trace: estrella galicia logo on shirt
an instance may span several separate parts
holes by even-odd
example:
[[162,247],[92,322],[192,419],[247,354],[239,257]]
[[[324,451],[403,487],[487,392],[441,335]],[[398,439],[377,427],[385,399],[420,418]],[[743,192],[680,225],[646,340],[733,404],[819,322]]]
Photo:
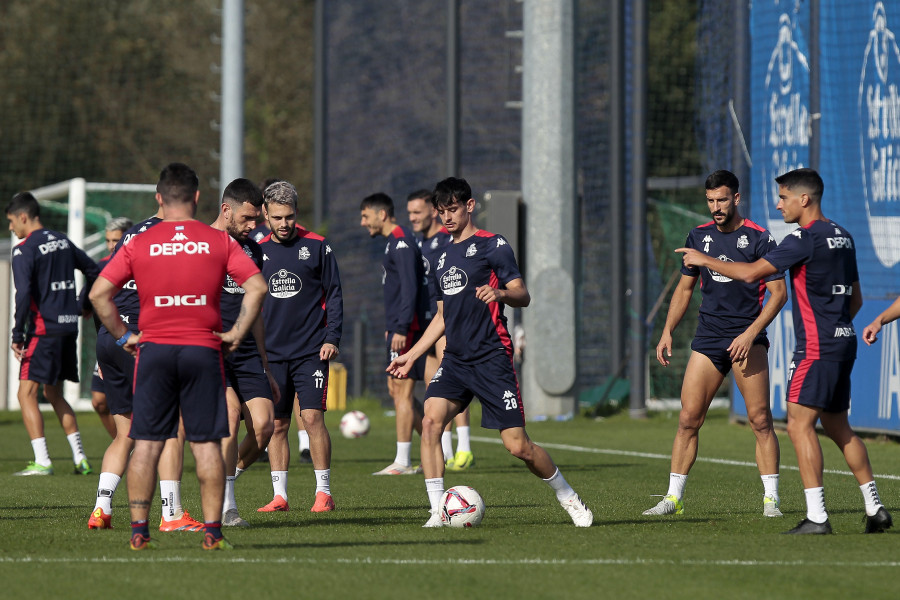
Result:
[[460,293],[466,286],[468,282],[468,277],[465,271],[455,266],[451,266],[440,278],[440,284],[442,292],[446,295],[454,295]]
[[[711,269],[708,269],[709,272],[714,281],[722,283],[727,283],[732,281],[732,279],[721,274]],[[726,262],[733,262],[731,259],[724,255],[721,255],[717,258],[721,261]]]
[[299,293],[302,288],[302,282],[298,276],[284,269],[281,269],[270,277],[268,283],[269,293],[275,298],[283,299],[292,297]]
[[241,287],[236,284],[236,283],[230,275],[226,274],[226,278],[223,287],[223,291],[230,294],[244,294],[245,290]]

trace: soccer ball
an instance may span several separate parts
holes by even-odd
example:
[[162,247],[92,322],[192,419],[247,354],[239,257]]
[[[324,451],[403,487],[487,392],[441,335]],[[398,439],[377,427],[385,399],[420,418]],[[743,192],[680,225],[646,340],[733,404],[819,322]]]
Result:
[[440,515],[442,523],[446,526],[460,528],[468,528],[476,526],[482,521],[485,511],[485,505],[483,499],[476,490],[468,486],[454,486],[445,491],[440,502]]
[[361,411],[354,410],[344,414],[340,422],[339,428],[343,436],[350,439],[362,437],[369,433],[370,425],[369,418]]

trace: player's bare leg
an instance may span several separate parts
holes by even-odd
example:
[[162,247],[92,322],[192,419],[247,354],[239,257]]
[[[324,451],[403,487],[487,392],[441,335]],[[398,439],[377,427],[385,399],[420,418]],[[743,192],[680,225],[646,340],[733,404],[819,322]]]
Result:
[[17,395],[17,399],[19,403],[23,421],[27,432],[32,440],[44,437],[44,422],[38,406],[38,395],[39,383],[28,380],[20,380]]
[[112,498],[128,465],[129,458],[134,446],[134,441],[129,436],[131,425],[131,414],[111,415],[116,427],[116,435],[104,453],[98,485],[95,505],[88,522],[89,529],[111,529],[112,503]]
[[807,517],[794,529],[786,533],[830,533],[831,529],[825,505],[823,482],[823,472],[824,464],[822,450],[815,427],[823,411],[820,409],[789,402],[787,406],[787,431],[795,449],[807,506]]
[[699,439],[699,431],[704,423],[711,402],[724,377],[708,357],[693,350],[684,374],[681,396],[681,406],[678,428],[674,439],[670,467],[669,486],[662,500],[655,506],[643,512],[644,515],[683,514],[683,504],[682,500],[687,477],[698,455]]
[[129,461],[127,483],[131,519],[133,523],[148,522],[149,512],[156,483],[156,473],[162,451],[165,444],[161,441],[149,440],[135,440],[135,446]]
[[439,511],[439,503],[444,491],[444,469],[445,465],[441,445],[441,436],[444,429],[461,409],[461,403],[443,398],[430,397],[425,404],[425,413],[422,420],[421,457],[427,493],[430,505],[430,518],[423,527],[429,528],[442,526]]
[[774,429],[769,399],[769,386],[768,359],[764,346],[755,343],[750,349],[748,357],[743,361],[732,363],[735,382],[745,400],[749,422],[756,438],[756,460],[764,488],[764,515],[768,517],[782,516],[779,506],[780,500],[778,490],[780,455],[780,446]]
[[254,398],[243,404],[244,423],[246,430],[246,434],[239,447],[239,456],[237,467],[244,471],[257,460],[272,438],[275,426],[274,421],[274,406],[271,400],[267,398]]
[[316,480],[316,496],[311,512],[328,512],[335,509],[334,502],[331,495],[330,488],[331,440],[324,419],[324,411],[317,409],[304,409],[300,411],[304,426],[309,436],[311,456]]
[[165,440],[164,445],[158,460],[158,468],[162,509],[162,518],[160,524],[160,531],[197,531],[202,528],[202,524],[194,518],[183,508],[181,494],[181,483],[183,471],[185,436],[183,424],[180,420],[176,437]]
[[422,434],[422,416],[417,407],[414,397],[414,391],[415,381],[410,379],[399,379],[388,376],[388,390],[394,402],[397,443],[397,451],[393,462],[382,470],[373,473],[373,475],[394,475],[413,474],[419,471],[412,465],[411,456],[411,450],[412,432],[415,430]]
[[220,440],[201,442],[190,442],[191,450],[194,455],[196,464],[196,471],[200,486],[201,504],[205,523],[221,523],[225,473]]
[[546,451],[530,439],[524,427],[512,427],[501,430],[500,435],[506,449],[514,456],[524,462],[531,472],[539,477],[553,489],[560,504],[568,513],[577,527],[589,527],[593,521],[593,515],[571,486],[567,482]]
[[51,385],[44,385],[44,395],[53,408],[64,431],[68,435],[78,432],[77,420],[74,412],[72,408],[62,395],[62,385],[58,383]]
[[104,427],[113,439],[116,437],[116,424],[114,419],[109,410],[105,394],[100,392],[92,391],[91,399],[93,408],[100,419]]
[[849,467],[856,478],[864,498],[866,513],[866,522],[865,533],[882,533],[892,526],[892,519],[890,515],[881,503],[865,444],[855,433],[850,426],[848,420],[848,413],[845,411],[840,413],[821,413],[820,419],[825,432],[836,444],[841,450]]
[[226,386],[226,398],[227,416],[229,428],[229,436],[221,441],[221,449],[225,475],[224,492],[224,498],[222,508],[222,526],[229,526],[248,527],[249,523],[240,517],[235,498],[235,471],[238,459],[238,444],[237,439],[242,409],[240,400],[233,388]]
[[269,462],[273,488],[273,500],[266,505],[256,510],[260,512],[288,511],[287,481],[290,458],[290,449],[288,440],[291,418],[275,418],[274,423],[274,430],[268,445]]

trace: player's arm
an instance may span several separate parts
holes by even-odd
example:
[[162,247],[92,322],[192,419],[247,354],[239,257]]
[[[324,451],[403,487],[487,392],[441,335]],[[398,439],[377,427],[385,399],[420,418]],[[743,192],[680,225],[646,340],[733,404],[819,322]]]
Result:
[[674,251],[683,253],[683,264],[688,267],[710,268],[727,277],[749,283],[759,281],[778,272],[775,266],[763,257],[751,263],[721,261],[716,258],[707,255],[695,249],[683,247]]
[[849,309],[851,318],[852,320],[857,315],[863,304],[863,299],[861,291],[860,282],[858,281],[853,282],[852,286]]
[[237,319],[229,331],[222,333],[215,333],[221,338],[227,352],[232,352],[236,350],[252,325],[259,315],[263,300],[267,290],[267,285],[261,274],[258,271],[239,284],[245,291]]
[[486,303],[497,302],[501,302],[512,307],[527,307],[530,303],[530,295],[522,278],[517,278],[505,283],[505,289],[495,288],[489,285],[484,285],[476,289],[476,298]]
[[400,352],[406,344],[406,337],[415,315],[419,282],[416,273],[418,256],[412,247],[396,248],[396,243],[391,253],[397,269],[399,289],[397,296],[397,306],[396,311],[398,323],[391,342],[391,349]]
[[766,288],[769,293],[769,298],[756,319],[744,332],[733,340],[728,349],[732,362],[743,360],[748,354],[757,336],[767,328],[777,315],[786,302],[787,298],[787,290],[784,278],[780,278],[766,283]]
[[267,354],[265,347],[265,330],[262,313],[254,321],[251,330],[251,335],[253,335],[265,374],[269,382],[273,396],[272,400],[277,404],[280,400],[280,391],[269,369]]
[[320,360],[330,360],[337,357],[339,353],[339,345],[342,335],[343,309],[342,289],[337,262],[332,252],[328,251],[328,245],[323,242],[322,247],[322,273],[321,277],[325,300],[326,322],[326,332],[325,341],[320,350]]
[[118,308],[112,299],[121,287],[114,284],[103,276],[99,276],[91,288],[89,297],[94,308],[94,312],[116,341],[118,345],[133,354],[136,352],[136,346],[141,336],[131,333],[122,321]]
[[11,333],[11,347],[16,357],[21,360],[24,351],[25,329],[31,305],[31,287],[33,264],[33,258],[30,250],[21,245],[16,247],[12,259],[13,280],[15,287],[15,298],[14,321]]
[[689,306],[698,277],[682,273],[680,280],[672,294],[666,319],[656,350],[657,361],[664,366],[668,366],[672,351],[673,333],[684,316]]
[[419,340],[410,350],[391,361],[385,371],[395,377],[401,378],[406,377],[416,360],[425,353],[444,335],[445,329],[445,325],[443,315],[443,301],[438,301],[437,306],[437,313]]
[[[871,345],[878,340],[877,335],[883,326],[900,318],[900,296],[892,304],[873,320],[873,322],[866,326],[863,332],[863,340],[867,345]],[[853,286],[855,291],[857,286]]]

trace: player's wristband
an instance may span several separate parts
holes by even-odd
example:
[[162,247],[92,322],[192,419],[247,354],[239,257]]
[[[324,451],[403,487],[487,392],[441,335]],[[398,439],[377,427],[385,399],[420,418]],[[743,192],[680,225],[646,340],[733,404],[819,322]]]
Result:
[[116,341],[117,346],[122,347],[126,344],[131,335],[131,331],[126,331],[126,333],[120,338]]

